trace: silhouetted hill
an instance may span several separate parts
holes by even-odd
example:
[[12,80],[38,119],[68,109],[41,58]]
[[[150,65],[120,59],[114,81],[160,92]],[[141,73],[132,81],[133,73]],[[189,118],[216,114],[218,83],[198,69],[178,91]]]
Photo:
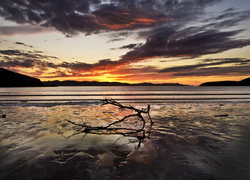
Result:
[[38,79],[24,75],[17,73],[1,68],[0,69],[0,87],[34,87],[43,86],[42,82]]
[[239,81],[239,85],[244,86],[250,86],[250,77],[245,79],[244,79],[241,81]]
[[250,86],[250,77],[245,79],[244,79],[241,81],[224,81],[208,82],[203,83],[199,86]]
[[46,86],[183,86],[183,85],[176,83],[171,83],[159,84],[145,83],[131,84],[127,83],[113,82],[106,82],[88,81],[84,81],[78,82],[80,81],[47,81],[42,83]]

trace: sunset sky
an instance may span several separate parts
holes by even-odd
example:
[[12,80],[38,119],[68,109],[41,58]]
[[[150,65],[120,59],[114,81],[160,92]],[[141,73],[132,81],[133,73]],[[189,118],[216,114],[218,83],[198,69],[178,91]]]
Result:
[[245,0],[1,0],[0,5],[0,67],[38,78],[43,81],[54,80],[101,81],[112,81],[135,83],[149,82],[154,83],[178,83],[190,85],[198,85],[206,81],[240,80],[250,76],[250,0]]

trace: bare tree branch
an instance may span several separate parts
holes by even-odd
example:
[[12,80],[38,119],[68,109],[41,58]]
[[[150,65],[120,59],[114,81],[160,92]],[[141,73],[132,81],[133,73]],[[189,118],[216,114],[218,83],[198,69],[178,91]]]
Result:
[[[84,122],[81,124],[73,122],[74,121],[66,120],[66,121],[76,126],[81,126],[79,127],[83,128],[76,133],[73,134],[85,133],[89,133],[100,134],[105,131],[107,132],[108,130],[109,134],[120,134],[125,135],[134,133],[143,132],[143,136],[145,139],[145,133],[149,131],[145,130],[146,122],[142,114],[147,114],[149,119],[150,119],[150,125],[152,125],[154,123],[151,118],[149,113],[150,109],[150,105],[149,104],[147,108],[138,109],[130,105],[129,106],[125,106],[114,100],[110,98],[108,100],[107,98],[103,100],[103,105],[105,105],[109,104],[117,107],[122,110],[127,109],[131,110],[135,112],[135,114],[131,114],[123,117],[123,118],[113,122],[105,126],[89,126],[85,123]],[[138,117],[138,118],[135,123],[138,124],[136,123],[140,120],[142,123],[142,127],[138,129],[139,128],[119,127],[114,127],[114,125],[118,125],[118,124],[123,122],[129,118],[131,118],[132,117]]]

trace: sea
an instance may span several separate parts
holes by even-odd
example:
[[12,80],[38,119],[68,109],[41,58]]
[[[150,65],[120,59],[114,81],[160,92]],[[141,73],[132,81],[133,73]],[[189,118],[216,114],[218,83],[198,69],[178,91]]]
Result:
[[[80,180],[135,180],[185,180],[189,179],[196,180],[250,180],[250,86],[235,87],[227,86],[201,86],[197,87],[193,86],[76,86],[64,87],[36,87],[0,88],[0,180],[34,179],[38,180],[53,179],[67,180],[71,179]],[[113,131],[86,131],[85,126],[92,127],[103,127],[116,122]],[[102,105],[105,98],[114,100],[131,109],[120,108],[111,104]],[[133,108],[145,110],[150,104],[150,112],[136,116]],[[150,123],[151,116],[154,123]],[[145,120],[144,126],[141,117]]]
[[198,102],[250,102],[250,87],[248,86],[210,86],[202,86],[198,87],[192,86],[75,86],[71,87],[65,86],[60,87],[34,87],[12,88],[0,88],[0,103],[6,105],[10,104],[23,105],[36,105],[71,104],[97,103],[106,98],[111,98],[120,102],[133,103],[174,103],[179,102],[183,103]]

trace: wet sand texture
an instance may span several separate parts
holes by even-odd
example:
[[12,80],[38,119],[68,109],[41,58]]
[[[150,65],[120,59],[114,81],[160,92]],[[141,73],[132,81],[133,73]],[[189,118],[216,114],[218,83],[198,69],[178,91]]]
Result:
[[[81,134],[70,136],[80,128],[65,121],[66,119],[81,123],[83,121],[92,125],[102,125],[113,121],[114,116],[119,118],[127,114],[114,108],[97,105],[64,105],[48,107],[30,106],[1,106],[0,114],[5,114],[7,118],[0,118],[0,179],[116,179],[250,179],[250,108],[249,103],[172,103],[168,104],[151,104],[151,116],[155,122],[152,127],[149,138],[145,138],[138,148],[139,139],[135,136],[129,136],[102,134]],[[134,104],[138,107],[146,105]]]

